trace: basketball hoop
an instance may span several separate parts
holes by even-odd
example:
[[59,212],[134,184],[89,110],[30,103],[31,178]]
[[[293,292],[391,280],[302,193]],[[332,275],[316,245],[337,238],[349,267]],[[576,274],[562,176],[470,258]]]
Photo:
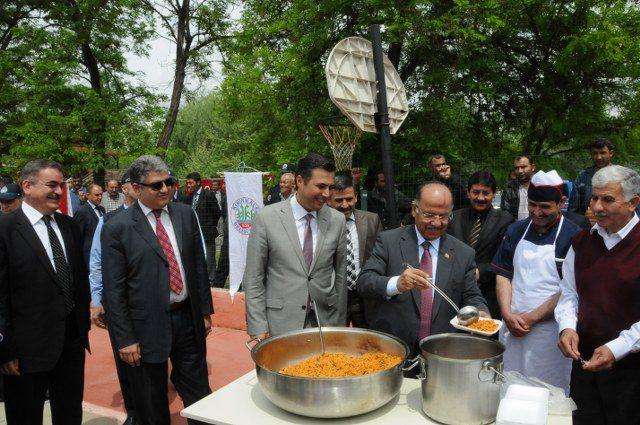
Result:
[[352,166],[352,160],[355,149],[362,135],[362,131],[356,127],[344,116],[333,116],[321,120],[318,125],[329,145],[333,154],[337,171],[351,170]]

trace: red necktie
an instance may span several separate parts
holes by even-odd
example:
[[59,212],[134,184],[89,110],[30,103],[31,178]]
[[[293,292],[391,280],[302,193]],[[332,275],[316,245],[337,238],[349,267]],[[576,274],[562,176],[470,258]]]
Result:
[[[431,325],[431,319],[433,299],[433,288],[421,289],[420,321],[420,324],[418,338],[420,340],[430,335]],[[432,271],[432,258],[429,251],[430,243],[426,241],[422,243],[424,251],[419,265],[419,269],[428,274],[433,280]]]
[[175,254],[168,235],[161,221],[161,216],[162,210],[152,210],[156,218],[156,234],[165,255],[169,264],[169,278],[170,276],[169,284],[170,288],[174,293],[179,294],[181,293],[183,287],[183,283],[178,263],[176,259]]

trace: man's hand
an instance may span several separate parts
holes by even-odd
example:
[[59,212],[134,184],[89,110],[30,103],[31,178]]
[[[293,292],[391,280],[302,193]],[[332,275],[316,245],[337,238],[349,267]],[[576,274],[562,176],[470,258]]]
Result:
[[525,325],[529,330],[535,326],[536,324],[540,322],[540,321],[539,317],[532,312],[522,314],[518,316],[524,321]]
[[136,343],[118,350],[121,359],[132,367],[140,365],[141,357],[140,352],[140,348],[138,343]]
[[99,306],[91,309],[91,321],[94,325],[104,329],[108,328],[107,327],[103,319],[104,319],[104,313],[105,315],[104,307],[101,305]]
[[398,291],[403,292],[409,291],[414,288],[425,289],[429,287],[428,281],[429,275],[423,271],[419,269],[413,268],[407,268],[400,276],[397,282],[397,287]]
[[605,345],[596,348],[591,358],[583,365],[583,369],[588,371],[597,372],[611,369],[614,365],[615,361],[615,357],[609,348]]
[[209,315],[205,315],[204,318],[205,335],[208,335],[212,330],[212,323],[211,318]]
[[580,359],[580,353],[578,350],[579,336],[574,330],[567,328],[560,333],[560,337],[558,343],[558,347],[565,357],[571,358],[577,361]]
[[490,319],[491,319],[491,317],[490,313],[480,310],[479,311],[479,317]]
[[531,329],[530,329],[521,315],[511,313],[507,315],[503,315],[503,319],[509,330],[512,335],[516,337],[520,337],[524,336],[529,333]]
[[9,375],[20,375],[19,370],[19,362],[17,359],[5,363],[1,365],[0,366],[0,374]]

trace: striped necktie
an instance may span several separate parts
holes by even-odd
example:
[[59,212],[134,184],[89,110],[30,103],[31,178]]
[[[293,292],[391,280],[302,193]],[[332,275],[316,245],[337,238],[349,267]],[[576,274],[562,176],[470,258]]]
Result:
[[479,240],[479,238],[482,228],[482,220],[480,214],[476,214],[476,218],[473,224],[469,238],[469,242],[468,245],[473,248],[475,249],[476,246]]
[[68,315],[73,310],[75,303],[73,298],[72,277],[70,266],[65,257],[63,248],[60,241],[51,225],[52,217],[48,216],[43,216],[43,219],[46,226],[53,255],[56,277],[56,282],[62,291],[65,304],[65,311]]
[[[355,290],[356,283],[357,279],[357,273],[355,261],[354,251],[354,247],[352,239],[352,234],[348,228],[347,233],[347,276],[346,274],[347,282],[347,286],[349,290]],[[347,227],[349,228],[349,224]]]

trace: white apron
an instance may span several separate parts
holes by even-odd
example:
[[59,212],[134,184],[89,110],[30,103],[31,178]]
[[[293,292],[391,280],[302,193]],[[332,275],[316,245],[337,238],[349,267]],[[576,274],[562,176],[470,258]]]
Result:
[[[557,345],[559,334],[558,324],[553,317],[535,325],[525,337],[514,337],[504,325],[500,331],[500,340],[506,347],[504,358],[504,371],[517,371],[526,376],[533,377],[560,388],[568,395],[572,360],[563,356]],[[532,311],[560,291],[560,277],[556,266],[555,251],[556,241],[562,228],[564,217],[562,217],[552,245],[537,245],[524,239],[532,223],[529,223],[515,250],[513,261],[513,269],[511,311],[517,315]]]

